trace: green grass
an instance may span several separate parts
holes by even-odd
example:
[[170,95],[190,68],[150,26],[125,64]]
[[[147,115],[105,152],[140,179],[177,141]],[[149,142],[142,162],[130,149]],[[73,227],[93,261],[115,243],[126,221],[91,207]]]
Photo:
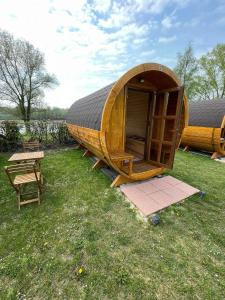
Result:
[[174,170],[169,173],[208,193],[204,199],[194,196],[183,203],[172,206],[161,213],[161,223],[157,226],[142,222],[116,189],[110,189],[110,180],[98,171],[91,171],[92,162],[82,157],[80,151],[69,150],[49,152],[43,162],[42,167],[46,181],[41,205],[33,204],[22,207],[20,213],[17,209],[16,197],[8,182],[2,167],[7,164],[8,155],[0,155],[0,234],[0,299],[220,299],[224,299],[225,285],[225,179],[225,165],[201,156],[181,152],[177,152]]

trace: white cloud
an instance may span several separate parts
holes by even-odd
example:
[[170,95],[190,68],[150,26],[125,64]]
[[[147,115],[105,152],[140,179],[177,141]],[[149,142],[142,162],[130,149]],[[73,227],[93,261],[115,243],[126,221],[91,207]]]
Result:
[[[138,11],[145,11],[154,14],[158,14],[164,11],[165,8],[169,5],[173,5],[177,7],[177,8],[182,7],[183,7],[189,3],[191,1],[189,0],[147,0],[149,1],[143,0],[136,0],[135,3],[136,3],[136,7]],[[131,0],[130,2],[132,3],[133,1]]]
[[175,35],[168,37],[159,37],[158,42],[161,43],[169,43],[173,42],[177,39]]
[[161,25],[163,26],[163,29],[170,30],[168,29],[174,28],[178,28],[176,27],[180,26],[180,22],[176,21],[175,10],[171,15],[167,16],[161,21]]
[[[45,54],[47,70],[51,73],[55,73],[60,83],[59,87],[52,91],[47,91],[45,100],[50,105],[55,105],[63,107],[68,107],[77,99],[117,79],[119,75],[136,62],[141,63],[143,59],[153,56],[155,50],[146,48],[152,40],[152,31],[156,29],[158,22],[154,18],[155,14],[163,12],[166,7],[175,3],[178,8],[185,1],[173,0],[128,0],[121,2],[114,0],[95,0],[91,2],[87,0],[19,0],[0,0],[0,28],[7,30],[17,37],[25,38],[41,50]],[[163,43],[174,41],[177,37],[161,37],[158,42]],[[141,14],[147,16],[147,20],[140,18]]]
[[92,5],[92,6],[95,10],[96,11],[101,13],[105,13],[109,10],[111,5],[111,1],[109,0],[95,0]]
[[143,57],[152,57],[152,55],[156,53],[156,50],[152,49],[147,51],[143,51],[139,54]]
[[132,20],[135,13],[133,10],[133,4],[128,4],[124,6],[114,1],[111,8],[110,13],[110,14],[107,18],[101,19],[100,19],[98,23],[99,25],[100,26],[104,28],[120,28],[131,21]]
[[144,37],[142,38],[136,38],[132,40],[132,42],[134,45],[141,46],[150,39],[148,37]]
[[172,27],[173,26],[172,22],[172,18],[168,16],[169,17],[165,17],[162,21],[161,23],[163,27],[167,28],[168,29]]

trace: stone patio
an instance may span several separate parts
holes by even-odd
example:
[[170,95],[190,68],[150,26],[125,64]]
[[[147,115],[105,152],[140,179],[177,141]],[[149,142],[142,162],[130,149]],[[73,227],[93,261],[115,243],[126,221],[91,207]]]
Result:
[[120,187],[121,190],[125,195],[140,211],[146,217],[163,209],[173,204],[181,201],[199,192],[199,190],[171,176],[164,176],[160,178],[156,177],[146,181],[141,182],[137,182],[129,184],[125,184]]

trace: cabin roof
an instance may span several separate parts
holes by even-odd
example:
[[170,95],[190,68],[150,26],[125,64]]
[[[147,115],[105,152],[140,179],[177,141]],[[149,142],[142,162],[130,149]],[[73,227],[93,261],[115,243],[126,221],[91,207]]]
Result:
[[222,121],[225,115],[225,98],[221,99],[217,99],[206,101],[189,102],[189,126],[198,126],[205,127],[220,128],[221,126]]
[[71,124],[74,124],[79,126],[93,129],[98,130],[100,130],[102,115],[103,108],[107,98],[114,84],[113,82],[105,87],[89,95],[74,102],[70,108],[66,117],[67,122]]

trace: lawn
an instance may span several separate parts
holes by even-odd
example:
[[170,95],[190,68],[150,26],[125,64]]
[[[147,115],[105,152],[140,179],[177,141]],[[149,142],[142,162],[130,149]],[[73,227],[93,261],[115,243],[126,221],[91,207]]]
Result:
[[176,155],[174,170],[169,173],[206,192],[206,197],[201,200],[197,194],[183,203],[165,209],[161,214],[161,223],[156,226],[143,222],[116,189],[111,189],[109,179],[99,171],[91,171],[92,162],[88,159],[82,157],[81,150],[61,150],[47,153],[42,165],[45,181],[45,188],[40,206],[33,204],[22,207],[20,213],[17,209],[16,197],[3,171],[3,166],[7,164],[8,155],[0,154],[0,265],[0,299],[220,299],[224,299],[225,293],[225,165],[211,160],[209,158],[179,151]]

